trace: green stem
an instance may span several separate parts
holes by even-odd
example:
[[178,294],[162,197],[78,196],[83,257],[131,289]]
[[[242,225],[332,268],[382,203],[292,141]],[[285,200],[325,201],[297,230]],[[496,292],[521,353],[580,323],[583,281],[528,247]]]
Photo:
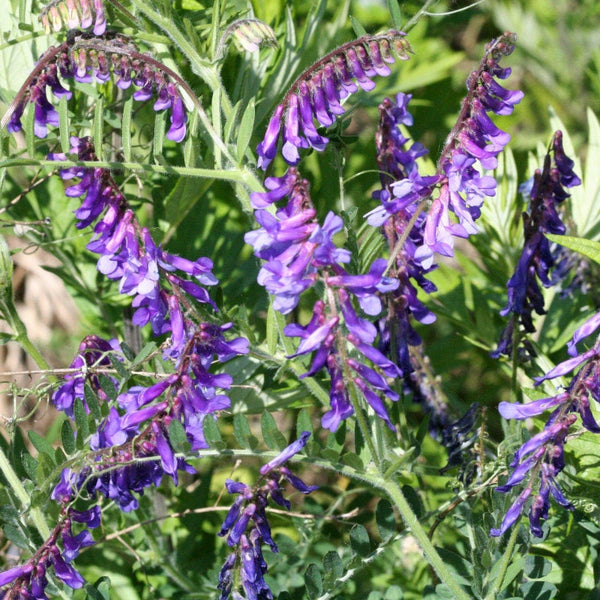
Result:
[[81,166],[95,168],[104,168],[116,170],[122,170],[141,171],[160,174],[225,180],[244,184],[254,191],[260,191],[264,190],[255,175],[248,169],[211,169],[191,167],[177,167],[126,162],[94,161],[72,161],[68,160],[60,161],[28,159],[8,159],[0,162],[0,168],[22,166],[45,166],[57,168],[66,168],[74,166]]
[[[0,470],[17,497],[24,509],[30,505],[31,500],[21,481],[13,469],[9,461],[1,447],[0,448]],[[30,506],[29,515],[33,523],[43,539],[47,539],[50,535],[50,530],[46,522],[43,514],[40,508]]]
[[14,333],[14,338],[33,359],[41,370],[47,371],[51,371],[51,367],[34,344],[30,340],[25,326],[12,302],[3,301],[2,306],[4,315],[7,321]]
[[[470,596],[463,589],[455,580],[453,575],[446,566],[439,554],[428,537],[418,518],[412,510],[400,488],[396,481],[386,482],[384,489],[398,510],[404,522],[417,540],[429,563],[435,571],[441,580],[452,592],[457,600],[471,600]],[[372,483],[380,488],[380,483],[373,481]]]
[[519,529],[518,526],[513,526],[511,534],[506,549],[501,560],[501,563],[497,578],[495,580],[496,586],[485,596],[485,600],[494,600],[497,596],[497,591],[503,589],[502,585],[513,554]]
[[[180,49],[189,61],[195,73],[204,80],[212,90],[222,89],[222,84],[218,73],[214,67],[210,66],[207,60],[200,56],[196,49],[186,36],[179,29],[173,20],[162,15],[153,9],[151,4],[142,0],[131,0],[133,5],[152,22],[167,34]],[[223,111],[228,118],[232,110],[232,106],[230,101],[226,94],[222,94]]]

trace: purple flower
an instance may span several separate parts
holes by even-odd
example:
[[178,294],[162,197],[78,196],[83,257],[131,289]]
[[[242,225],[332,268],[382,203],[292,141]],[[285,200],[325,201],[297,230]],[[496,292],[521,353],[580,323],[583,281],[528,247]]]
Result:
[[[506,78],[511,70],[500,70],[498,63],[501,58],[511,54],[514,48],[514,35],[506,34],[488,44],[478,71],[474,71],[467,80],[467,95],[464,100],[458,121],[448,138],[440,159],[438,169],[440,190],[427,215],[423,235],[423,244],[416,250],[414,257],[425,268],[432,267],[434,252],[451,257],[454,253],[454,237],[467,237],[477,232],[475,221],[480,215],[480,207],[484,197],[495,195],[495,181],[490,176],[481,176],[476,167],[477,163],[484,169],[494,169],[497,164],[496,157],[508,142],[511,137],[495,126],[487,113],[492,112],[499,115],[511,114],[514,107],[523,97],[522,92],[505,90],[493,77]],[[452,212],[456,218],[457,223],[449,216]]]
[[[187,117],[183,101],[175,82],[185,86],[175,73],[151,57],[141,53],[131,40],[122,35],[105,34],[106,22],[102,0],[94,0],[95,14],[94,33],[96,37],[80,34],[59,46],[50,48],[41,58],[25,85],[18,93],[3,121],[10,133],[22,129],[21,119],[27,103],[34,103],[34,134],[41,138],[47,137],[47,125],[58,126],[59,122],[58,113],[47,97],[47,89],[59,98],[65,96],[70,99],[71,92],[64,88],[58,76],[84,83],[91,83],[95,80],[105,84],[111,77],[111,69],[118,88],[127,89],[133,82],[138,88],[133,96],[136,101],[146,101],[156,94],[157,99],[153,106],[156,111],[170,110],[171,126],[166,135],[168,139],[179,142],[185,138]],[[81,26],[91,26],[91,12],[89,18],[82,16]],[[53,27],[57,21],[52,17]]]
[[569,195],[564,188],[565,182],[570,186],[579,184],[579,180],[572,171],[572,161],[565,156],[562,144],[562,132],[556,131],[544,161],[543,170],[536,171],[530,193],[530,212],[523,214],[525,245],[514,274],[508,282],[508,305],[500,312],[504,316],[514,314],[501,337],[501,341],[497,349],[490,354],[497,359],[502,354],[510,356],[512,352],[512,343],[514,327],[519,323],[525,332],[530,333],[536,331],[533,322],[533,311],[540,315],[545,314],[543,297],[538,280],[547,288],[556,283],[550,276],[550,272],[556,264],[555,256],[545,233],[564,234],[566,229],[557,212],[557,208]]
[[289,165],[296,165],[300,159],[299,149],[310,147],[322,151],[330,140],[317,132],[314,123],[315,118],[323,127],[328,127],[346,110],[339,102],[358,89],[354,79],[363,90],[370,91],[376,86],[370,78],[376,75],[386,76],[391,72],[386,63],[395,62],[391,52],[392,48],[400,59],[407,60],[411,49],[402,32],[390,31],[384,34],[363,37],[343,45],[327,55],[307,70],[293,83],[281,104],[277,106],[270,120],[264,137],[257,147],[259,168],[266,169],[276,156],[278,142],[283,124],[282,156]]
[[311,434],[307,431],[303,431],[299,438],[283,450],[278,456],[261,467],[260,472],[261,475],[265,475],[270,471],[281,466],[304,448]]
[[304,448],[310,435],[310,432],[303,432],[300,437],[286,448],[275,458],[260,468],[261,479],[254,488],[228,479],[225,484],[228,492],[238,495],[227,515],[218,535],[222,537],[227,536],[227,544],[234,549],[222,567],[219,575],[218,588],[221,592],[220,600],[228,599],[233,590],[233,571],[236,566],[240,569],[241,584],[248,598],[263,599],[272,598],[271,592],[263,577],[267,570],[267,564],[262,555],[262,545],[267,543],[273,552],[279,552],[273,539],[265,510],[270,500],[289,509],[289,503],[282,495],[281,480],[285,479],[301,492],[307,494],[316,489],[316,486],[308,486],[283,464]]

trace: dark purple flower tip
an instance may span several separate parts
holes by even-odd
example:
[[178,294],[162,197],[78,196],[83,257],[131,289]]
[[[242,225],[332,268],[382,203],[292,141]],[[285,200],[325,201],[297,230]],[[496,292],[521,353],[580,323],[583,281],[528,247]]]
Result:
[[525,503],[531,493],[531,488],[527,487],[523,491],[517,498],[507,512],[499,529],[491,529],[490,535],[496,537],[500,536],[504,533],[517,521],[521,514]]
[[98,527],[101,523],[101,509],[99,505],[96,505],[84,511],[80,511],[73,509],[69,509],[69,515],[74,521],[85,524],[88,528],[93,529]]
[[242,510],[238,520],[236,522],[231,529],[227,540],[227,544],[232,547],[238,544],[242,535],[243,535],[247,528],[249,522],[256,510],[256,506],[254,503],[250,503]]
[[309,437],[310,437],[311,433],[307,431],[304,431],[297,440],[292,443],[281,452],[278,456],[261,467],[260,474],[264,475],[273,469],[278,467],[289,460],[293,456],[299,452],[305,447]]
[[220,530],[217,535],[223,537],[228,534],[231,528],[237,520],[239,516],[240,512],[241,506],[244,500],[244,496],[239,496],[235,501],[229,510],[223,523]]

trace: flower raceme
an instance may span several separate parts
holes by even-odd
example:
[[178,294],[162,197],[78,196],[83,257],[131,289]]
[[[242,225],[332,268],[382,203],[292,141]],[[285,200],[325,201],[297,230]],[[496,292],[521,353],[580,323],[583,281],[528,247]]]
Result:
[[562,235],[567,231],[558,213],[559,206],[570,196],[565,188],[570,188],[580,184],[580,180],[573,170],[573,161],[565,155],[562,142],[562,132],[556,131],[553,136],[542,170],[537,170],[531,183],[522,188],[529,190],[529,212],[523,215],[525,245],[514,274],[508,282],[508,304],[500,313],[504,316],[511,314],[509,323],[501,335],[498,347],[491,355],[496,358],[503,355],[511,356],[516,326],[521,325],[525,333],[533,333],[535,329],[532,318],[533,311],[540,315],[545,313],[543,296],[538,283],[538,279],[545,288],[556,284],[555,278],[550,277],[550,272],[557,264],[556,256],[544,234],[548,233]]
[[[497,166],[497,156],[510,140],[510,135],[502,131],[493,123],[488,114],[510,115],[523,96],[522,91],[510,91],[500,85],[496,79],[505,80],[510,74],[512,69],[500,67],[499,63],[502,57],[510,55],[514,49],[516,35],[508,33],[488,43],[479,68],[471,73],[467,80],[467,90],[457,122],[448,137],[438,163],[439,191],[428,210],[423,231],[423,244],[415,251],[415,259],[428,269],[433,263],[434,252],[451,257],[454,253],[454,237],[466,238],[478,231],[474,221],[480,216],[483,199],[495,195],[496,180],[488,175],[482,175],[479,169],[492,170]],[[451,212],[456,220],[452,221]]]
[[[219,411],[231,407],[228,396],[218,391],[231,388],[232,378],[228,373],[213,373],[214,367],[248,351],[248,341],[243,338],[226,339],[226,333],[233,325],[199,321],[193,301],[216,308],[204,286],[216,285],[211,261],[203,258],[193,261],[167,253],[153,241],[147,229],[142,227],[106,168],[75,167],[61,170],[61,177],[71,184],[66,190],[67,196],[83,198],[81,207],[75,211],[79,228],[95,225],[93,241],[87,247],[101,256],[97,268],[109,278],[118,281],[120,293],[133,296],[134,323],[141,327],[150,322],[154,335],[166,335],[162,356],[174,371],[149,386],[135,385],[119,394],[117,379],[99,372],[113,366],[113,360],[124,361],[117,342],[89,335],[82,343],[71,367],[81,372],[66,375],[65,382],[53,395],[54,404],[70,416],[76,416],[80,408],[96,420],[96,431],[87,441],[92,452],[82,465],[65,468],[51,497],[66,508],[77,498],[85,500],[99,511],[100,495],[111,500],[126,513],[139,507],[138,497],[147,487],[159,484],[165,474],[178,483],[178,470],[193,471],[181,456],[177,456],[172,436],[175,426],[180,429],[191,450],[206,448],[203,430],[204,418],[215,418]],[[81,547],[94,543],[88,530],[73,537],[66,517],[60,533],[64,550],[55,545],[58,533],[53,533],[36,555],[42,561],[33,569],[30,563],[0,575],[0,581],[12,584],[3,597],[27,597],[44,598],[45,569],[52,565],[57,576],[72,587],[81,587],[83,580],[70,564]],[[89,139],[72,138],[73,151],[79,160],[95,161],[93,147]],[[109,405],[103,414],[98,408],[98,401]],[[96,410],[89,405],[90,394],[95,397]]]
[[260,469],[261,480],[252,488],[245,484],[228,479],[225,483],[228,493],[238,495],[225,519],[218,536],[227,537],[227,544],[234,550],[226,560],[219,575],[218,589],[221,590],[220,600],[226,600],[233,593],[235,568],[239,569],[241,583],[248,599],[270,600],[274,597],[264,578],[268,566],[262,555],[262,545],[267,544],[273,552],[278,552],[278,548],[272,537],[271,530],[265,511],[271,501],[289,510],[290,502],[283,496],[282,481],[286,481],[303,494],[307,494],[315,490],[318,486],[308,486],[284,464],[304,448],[311,433],[305,430],[297,440],[284,449],[280,454]]
[[408,60],[411,49],[402,32],[391,30],[384,34],[364,36],[341,46],[318,61],[298,77],[272,115],[263,139],[257,147],[258,166],[265,170],[276,156],[278,141],[282,137],[282,156],[289,165],[297,165],[300,160],[299,150],[305,148],[323,150],[330,140],[316,131],[314,120],[324,127],[330,127],[338,117],[346,111],[340,102],[360,88],[369,92],[376,86],[371,78],[376,75],[387,76],[391,72],[386,63],[394,63],[393,51],[401,60]]
[[507,493],[525,481],[524,488],[503,519],[500,528],[491,530],[492,537],[501,535],[517,522],[533,490],[538,489],[531,502],[529,512],[530,530],[535,537],[543,537],[541,520],[548,518],[551,496],[560,505],[569,510],[573,510],[573,506],[567,499],[555,479],[565,466],[564,451],[568,436],[579,415],[583,427],[593,433],[600,434],[600,428],[593,415],[590,405],[590,397],[596,402],[600,402],[600,340],[596,340],[595,346],[579,355],[575,352],[575,344],[594,332],[598,326],[598,319],[595,315],[576,331],[569,345],[573,357],[559,364],[542,377],[536,380],[536,386],[547,380],[567,375],[580,367],[568,387],[555,395],[524,404],[501,402],[498,410],[504,418],[521,420],[538,416],[548,411],[552,411],[543,430],[529,439],[518,449],[510,466],[513,470],[506,483],[498,487],[497,491]]
[[159,111],[170,109],[171,125],[166,135],[168,139],[179,142],[185,138],[187,117],[184,104],[178,86],[188,88],[180,77],[170,69],[150,56],[141,53],[129,38],[119,34],[108,33],[97,37],[89,34],[77,32],[61,45],[49,48],[42,56],[31,74],[24,83],[0,124],[12,133],[22,129],[21,119],[28,102],[34,104],[34,132],[37,137],[43,138],[47,137],[48,125],[59,126],[58,112],[46,96],[49,89],[56,98],[71,98],[72,93],[63,86],[62,80],[72,79],[82,83],[105,83],[113,76],[118,89],[128,89],[132,84],[137,88],[132,97],[138,101],[146,101],[155,96],[154,110]]
[[[352,275],[342,266],[350,261],[352,253],[336,246],[332,237],[343,229],[343,220],[332,212],[327,215],[322,226],[317,221],[307,182],[293,166],[281,177],[269,177],[265,183],[268,191],[251,194],[251,202],[256,209],[255,216],[262,227],[246,234],[245,241],[253,246],[255,255],[266,261],[259,272],[258,281],[275,297],[274,308],[285,315],[295,308],[302,293],[319,282],[326,287],[327,302],[317,301],[313,309],[313,317],[307,325],[290,323],[284,330],[285,336],[301,338],[295,356],[314,353],[311,365],[305,376],[313,376],[322,369],[328,370],[331,382],[331,409],[323,416],[322,425],[334,432],[343,420],[353,413],[350,387],[355,385],[373,409],[393,429],[380,394],[394,401],[399,398],[386,379],[398,376],[399,370],[372,345],[377,335],[375,325],[356,314],[353,299],[368,316],[376,316],[382,311],[382,303],[378,296],[398,287],[398,282],[385,276],[386,260],[380,259],[373,262],[368,274]],[[273,214],[265,208],[283,198],[288,202]],[[354,356],[349,356],[346,348],[348,341],[353,349]],[[368,366],[365,361],[376,367]]]

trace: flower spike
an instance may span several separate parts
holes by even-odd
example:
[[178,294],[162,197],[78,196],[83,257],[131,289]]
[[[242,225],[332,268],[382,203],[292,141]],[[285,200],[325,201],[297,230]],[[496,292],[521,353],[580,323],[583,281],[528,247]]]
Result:
[[61,80],[70,79],[84,83],[105,83],[113,76],[118,88],[127,89],[133,83],[137,89],[133,95],[136,101],[146,101],[155,95],[154,111],[170,110],[171,126],[166,135],[168,139],[179,142],[185,137],[187,116],[179,89],[183,89],[196,102],[195,96],[187,84],[173,71],[150,56],[141,53],[129,38],[120,34],[108,33],[99,37],[77,31],[71,32],[67,41],[60,45],[47,50],[23,85],[0,123],[0,127],[6,126],[9,132],[13,133],[22,129],[21,119],[27,103],[35,104],[35,135],[43,139],[47,134],[47,125],[58,126],[58,113],[47,97],[48,88],[56,97],[71,97],[71,92],[63,87]]
[[314,121],[328,128],[345,110],[340,102],[360,88],[368,92],[376,86],[371,78],[377,75],[387,76],[391,72],[386,63],[394,63],[392,51],[402,60],[407,60],[412,50],[403,32],[391,30],[383,34],[364,36],[341,46],[328,54],[300,75],[292,85],[281,103],[276,108],[270,121],[264,138],[257,147],[259,168],[266,169],[275,157],[280,136],[283,140],[282,155],[289,165],[295,165],[300,161],[299,149],[310,147],[317,150],[323,150],[330,140],[317,132]]

